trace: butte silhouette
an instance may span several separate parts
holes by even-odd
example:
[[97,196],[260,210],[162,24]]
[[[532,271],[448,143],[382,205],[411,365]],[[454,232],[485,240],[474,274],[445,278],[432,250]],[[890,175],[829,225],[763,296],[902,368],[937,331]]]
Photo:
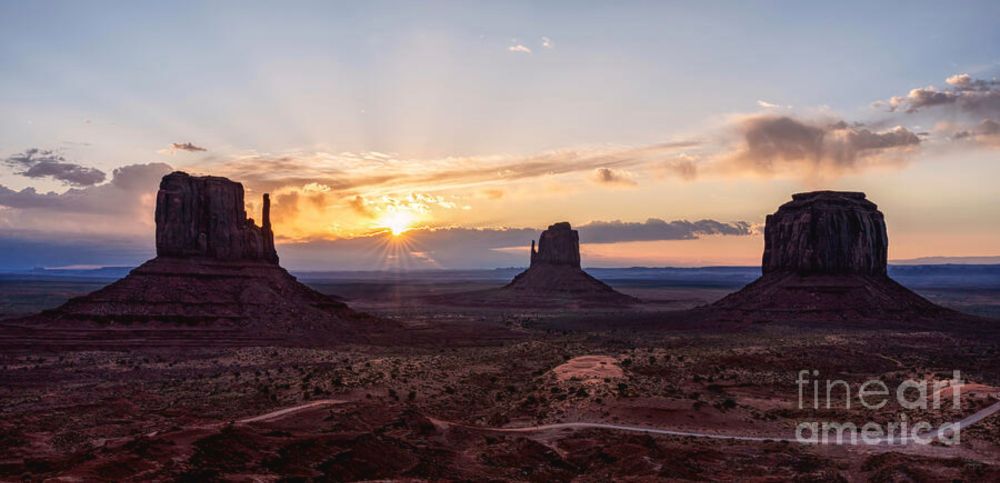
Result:
[[174,172],[163,177],[157,194],[155,215],[157,256],[131,271],[126,277],[88,295],[72,299],[63,305],[24,320],[35,326],[59,326],[116,328],[133,327],[152,328],[169,327],[237,329],[244,334],[278,337],[291,334],[323,334],[335,337],[346,336],[375,323],[371,318],[355,313],[343,303],[303,285],[279,265],[270,220],[268,194],[263,195],[262,225],[258,227],[245,211],[243,185],[221,177],[195,177],[183,172]]
[[892,280],[887,273],[888,238],[883,213],[861,192],[818,191],[793,195],[791,200],[766,218],[762,276],[742,289],[704,308],[719,317],[745,320],[835,320],[839,319],[922,320],[948,315],[955,316],[961,315],[934,304]]
[[635,298],[616,291],[606,284],[582,271],[578,231],[572,229],[569,222],[560,222],[551,225],[541,233],[537,245],[532,241],[529,268],[516,276],[509,284],[500,290],[526,298],[543,298],[563,299],[580,302],[585,304],[610,305],[626,304],[638,302]]
[[581,261],[578,232],[567,222],[560,222],[550,226],[540,234],[537,246],[533,240],[531,246],[530,266],[502,288],[435,296],[426,298],[427,302],[453,305],[544,308],[549,307],[587,307],[622,306],[640,302],[636,298],[617,292],[609,286],[586,273],[581,267]]

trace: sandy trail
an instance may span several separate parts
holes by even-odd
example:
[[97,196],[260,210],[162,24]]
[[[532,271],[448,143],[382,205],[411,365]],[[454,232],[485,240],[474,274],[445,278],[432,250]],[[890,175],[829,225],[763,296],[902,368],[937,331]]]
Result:
[[237,423],[242,423],[265,422],[280,419],[290,414],[313,408],[344,403],[349,402],[344,400],[325,399],[323,400],[317,400],[307,403],[266,413],[256,416],[242,419],[237,421]]

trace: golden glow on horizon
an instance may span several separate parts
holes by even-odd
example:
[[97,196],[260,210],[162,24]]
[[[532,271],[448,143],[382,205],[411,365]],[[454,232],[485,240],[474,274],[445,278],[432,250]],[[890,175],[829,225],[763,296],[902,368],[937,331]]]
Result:
[[[637,223],[652,217],[668,221],[684,219],[742,220],[758,225],[793,193],[814,188],[792,179],[740,179],[706,175],[694,182],[641,177],[642,167],[630,168],[641,182],[625,187],[608,187],[590,180],[590,171],[575,171],[535,177],[503,178],[457,186],[440,180],[441,167],[434,168],[417,184],[398,187],[364,184],[343,188],[333,183],[291,183],[279,188],[252,185],[247,211],[259,214],[258,192],[270,189],[272,196],[272,220],[280,243],[310,243],[314,241],[370,238],[386,244],[383,262],[388,268],[427,266],[436,248],[453,240],[447,229],[543,228],[556,220],[568,220],[578,227],[593,221],[623,220]],[[989,202],[996,197],[986,177],[978,176],[986,169],[942,175],[934,162],[915,163],[897,175],[900,185],[888,185],[857,173],[821,186],[825,189],[864,191],[877,202],[889,221],[890,261],[933,256],[990,256],[984,247],[997,246],[1000,235],[990,224],[974,223],[980,216],[954,217],[965,203],[974,203],[984,219],[997,212]],[[583,244],[584,258],[591,266],[660,266],[759,265],[763,246],[762,237],[702,237],[696,239]],[[936,183],[934,197],[924,197],[901,188],[903,184],[922,185]],[[449,266],[460,263],[474,264],[480,261],[471,255],[459,261],[442,255],[440,263]],[[405,248],[434,238],[434,246]],[[526,251],[528,244],[512,242],[512,249]],[[992,167],[984,154],[973,161]],[[446,230],[434,236],[426,236],[421,230]],[[947,225],[928,223],[928,219],[947,220]],[[147,205],[142,212],[147,215],[153,208]]]
[[378,218],[375,223],[378,228],[388,229],[395,238],[413,228],[413,226],[417,221],[417,216],[413,213],[407,210],[401,209],[395,209]]

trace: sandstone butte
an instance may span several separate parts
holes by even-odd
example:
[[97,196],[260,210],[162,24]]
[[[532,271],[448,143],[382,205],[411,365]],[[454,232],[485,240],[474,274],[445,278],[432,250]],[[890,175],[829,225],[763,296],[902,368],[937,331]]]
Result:
[[766,217],[762,263],[762,276],[739,291],[729,295],[705,308],[727,318],[750,320],[877,319],[892,320],[923,319],[957,314],[934,304],[892,280],[887,273],[888,236],[883,213],[860,192],[817,191],[795,194],[774,213]]
[[63,305],[26,319],[33,327],[142,328],[232,329],[244,335],[270,337],[309,334],[338,339],[381,327],[384,322],[353,311],[340,301],[305,286],[278,264],[270,218],[268,194],[263,194],[262,227],[246,214],[243,185],[221,177],[196,177],[183,172],[174,172],[163,177],[156,198],[156,257],[131,271],[126,277],[90,294],[72,299]]
[[586,273],[581,267],[579,233],[567,222],[560,222],[551,225],[540,234],[537,247],[532,240],[530,263],[529,268],[515,277],[501,292],[519,296],[529,300],[542,302],[546,299],[571,301],[587,305],[622,305],[639,302],[636,298],[617,292],[606,284]]

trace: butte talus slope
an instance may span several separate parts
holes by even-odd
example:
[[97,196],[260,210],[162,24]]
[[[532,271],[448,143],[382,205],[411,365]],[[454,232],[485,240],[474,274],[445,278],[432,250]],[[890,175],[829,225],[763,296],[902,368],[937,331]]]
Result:
[[243,185],[218,177],[195,177],[182,172],[174,172],[163,177],[158,191],[155,217],[157,257],[132,270],[128,276],[88,295],[72,299],[62,306],[26,320],[40,325],[106,327],[137,326],[145,327],[230,328],[261,335],[279,337],[285,334],[320,333],[334,337],[351,335],[377,323],[372,319],[356,313],[342,303],[303,285],[278,264],[270,222],[268,194],[263,195],[263,225],[258,227],[245,211]]
[[925,320],[948,316],[965,316],[933,304],[887,276],[887,257],[888,239],[884,216],[862,192],[818,191],[793,195],[793,199],[766,218],[763,276],[738,291],[703,309],[717,317],[744,320]]

